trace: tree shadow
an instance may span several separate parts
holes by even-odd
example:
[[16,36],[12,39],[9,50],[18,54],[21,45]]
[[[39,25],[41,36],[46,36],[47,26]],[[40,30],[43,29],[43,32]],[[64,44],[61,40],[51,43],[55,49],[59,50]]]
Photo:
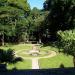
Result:
[[59,68],[55,68],[43,69],[17,69],[15,66],[12,70],[8,70],[6,67],[6,64],[0,64],[0,75],[36,75],[34,74],[39,75],[75,75],[75,68],[71,67],[66,67],[68,68],[64,67],[64,66],[61,62],[61,66],[60,64]]
[[75,75],[75,68],[70,68],[72,67],[68,68],[58,68],[44,69],[21,69],[23,70],[19,69],[19,70],[16,68],[11,69],[13,70],[0,71],[0,75],[36,75],[34,74],[39,75]]
[[13,62],[13,63],[22,62],[24,60],[20,57],[16,57]]
[[7,66],[6,64],[5,64],[0,64],[0,72],[7,71],[6,65]]

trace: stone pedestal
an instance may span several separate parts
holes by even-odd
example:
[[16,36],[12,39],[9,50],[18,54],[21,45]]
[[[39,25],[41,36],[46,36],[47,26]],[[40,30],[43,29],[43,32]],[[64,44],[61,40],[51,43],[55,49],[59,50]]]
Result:
[[33,56],[38,56],[39,54],[39,50],[35,47],[37,46],[33,46],[32,48],[33,49],[29,51],[29,55],[30,54]]

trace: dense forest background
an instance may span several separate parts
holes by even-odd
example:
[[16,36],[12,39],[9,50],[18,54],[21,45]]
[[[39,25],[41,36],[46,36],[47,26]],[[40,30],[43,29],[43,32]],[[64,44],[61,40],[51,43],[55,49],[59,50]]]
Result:
[[[40,10],[35,7],[31,10],[30,6],[27,1],[28,0],[0,0],[0,41],[1,45],[4,45],[6,43],[28,43],[34,41],[32,42],[41,43],[47,43],[59,40],[62,38],[62,39],[66,39],[66,37],[69,39],[74,39],[75,37],[74,33],[75,31],[74,29],[75,25],[75,1],[73,0],[46,0],[43,4],[43,6],[44,8]],[[66,36],[65,34],[66,32]],[[68,36],[70,37],[67,37]]]
[[42,10],[37,9],[36,7],[31,10],[29,5],[27,1],[28,0],[2,0],[4,1],[0,0],[0,39],[1,45],[4,45],[6,43],[21,43],[19,42],[28,43],[30,41],[39,41],[37,40],[41,39],[41,34],[42,32],[40,26],[43,25],[42,22],[44,20],[46,12],[45,12]]

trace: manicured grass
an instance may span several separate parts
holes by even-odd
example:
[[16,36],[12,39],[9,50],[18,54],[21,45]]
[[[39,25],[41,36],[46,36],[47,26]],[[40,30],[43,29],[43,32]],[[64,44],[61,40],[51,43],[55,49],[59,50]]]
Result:
[[[24,50],[28,50],[32,49],[32,44],[18,44],[16,45],[10,45],[4,46],[0,46],[0,49],[4,49],[5,50],[9,49],[9,48],[14,50],[15,51]],[[12,68],[21,69],[31,69],[31,60],[24,60],[24,61],[16,63],[17,64],[8,64],[7,69],[14,69]]]
[[17,51],[20,50],[27,50],[32,49],[32,44],[19,44],[15,45],[10,45],[4,46],[0,46],[0,49],[4,49],[5,50],[9,49],[9,48]]
[[12,49],[17,50],[28,50],[32,49],[32,44],[20,44],[18,45],[14,45],[12,48]]
[[57,53],[58,50],[59,49],[51,46],[40,46],[40,48],[39,49],[43,51],[51,51],[49,50],[53,51],[56,51]]
[[51,58],[41,59],[39,61],[40,68],[42,69],[55,68],[59,68],[62,63],[64,66],[65,67],[73,67],[73,63],[72,56],[68,56],[63,54],[64,53],[61,53],[56,56]]
[[[55,56],[51,58],[43,58],[43,59],[39,59],[39,65],[41,69],[48,69],[48,68],[59,68],[62,63],[64,65],[64,67],[73,67],[73,60],[72,60],[72,56],[68,56],[63,54],[63,53],[58,54]],[[19,52],[19,54],[18,55],[22,55],[23,56],[24,55],[24,57],[29,57],[29,56],[26,56],[23,54],[24,52],[23,51],[25,50],[27,51],[32,49],[32,44],[18,44],[18,45],[8,45],[3,47],[2,46],[0,46],[0,49],[3,49],[6,50],[10,48],[16,51],[19,51],[20,50],[21,51],[22,50],[22,52]],[[7,66],[8,69],[13,69],[13,68],[16,68],[16,69],[31,69],[31,60],[25,60],[21,62],[19,62],[15,64],[8,64],[8,66]],[[40,51],[44,51],[46,52],[51,50],[51,51],[56,51],[58,53],[58,48],[52,47],[51,46],[40,46],[39,44],[38,48]],[[22,53],[23,52],[23,53]]]
[[24,69],[31,69],[31,60],[23,60],[25,61],[14,63],[16,64],[8,64],[7,69],[11,70],[15,68],[19,70]]

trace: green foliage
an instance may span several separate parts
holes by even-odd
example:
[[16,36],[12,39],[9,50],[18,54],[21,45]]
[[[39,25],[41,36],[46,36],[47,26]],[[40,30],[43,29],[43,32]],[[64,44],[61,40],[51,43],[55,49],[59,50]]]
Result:
[[6,50],[0,50],[0,60],[1,64],[3,62],[9,63],[13,62],[13,61],[15,57],[14,58],[14,53],[12,49],[7,49],[9,50],[4,51]]
[[57,45],[56,43],[57,47],[64,49],[61,51],[69,55],[75,56],[75,29],[73,30],[60,31],[58,33],[61,37],[61,42],[60,40],[58,44]]
[[[37,40],[42,39],[42,38],[46,31],[45,28],[46,27],[45,24],[45,17],[47,16],[47,12],[41,11],[43,10],[38,10],[34,8],[31,13],[31,15],[33,20],[31,30],[31,34],[33,34],[33,35],[36,39]],[[36,11],[35,12],[35,10],[36,10]],[[33,14],[34,14],[34,15],[33,16]],[[34,16],[35,16],[35,17],[34,18]]]
[[61,31],[58,31],[58,33],[61,37],[63,40],[75,40],[75,29],[71,30]]
[[29,5],[27,2],[27,0],[7,0],[9,4],[17,7],[24,10],[24,11],[28,12],[30,10]]
[[[32,44],[21,44],[15,45],[11,45],[7,44],[9,45],[3,46],[1,47],[0,45],[0,59],[2,55],[1,56],[1,52],[4,52],[5,51],[9,53],[8,55],[10,56],[12,50],[14,50],[13,52],[14,54],[14,51],[16,52],[20,50],[31,50],[32,48]],[[14,69],[14,68],[22,70],[20,69],[31,69],[31,60],[27,60],[19,61],[16,62],[15,60],[17,58],[13,58],[15,59],[10,63],[13,63],[11,64],[7,62],[5,63],[8,63],[7,68],[7,69],[11,70],[9,69]],[[8,51],[10,47],[11,51],[8,52]],[[12,60],[11,58],[10,60]],[[2,49],[2,50],[1,51],[1,49]],[[10,58],[10,57],[9,56],[9,58]],[[2,57],[2,59],[3,59],[3,58]],[[6,59],[7,59],[7,58],[6,57]]]
[[6,59],[5,57],[5,61],[11,63],[9,62],[13,62],[15,57],[14,56],[14,51],[12,49],[8,49],[7,51],[6,49],[5,55]]
[[66,44],[63,49],[65,50],[63,52],[70,55],[75,56],[75,40],[68,40],[70,41],[65,41]]
[[31,15],[33,19],[36,19],[39,15],[40,17],[40,10],[35,7],[31,10],[30,16]]
[[[24,29],[25,24],[26,26],[26,21],[24,20],[25,18],[28,14],[30,10],[29,3],[28,5],[27,0],[2,0],[4,1],[0,0],[0,28],[1,26],[0,30],[0,34],[1,36],[6,36],[4,37],[8,39],[6,39],[7,41],[10,40],[8,41],[12,40],[12,42],[14,38],[15,40],[15,37],[20,37],[18,36],[17,36],[16,31],[20,34],[22,33],[19,31],[18,32],[16,27],[18,27],[18,23],[20,28],[19,29],[21,28],[21,30]],[[13,39],[10,39],[11,36]],[[24,32],[26,31],[21,31]],[[0,38],[3,39],[2,37]]]
[[47,23],[46,21],[47,24],[45,25],[48,25],[48,29],[50,30],[50,32],[54,33],[52,32],[56,32],[60,30],[65,30],[74,28],[74,24],[75,20],[74,22],[75,16],[75,10],[74,12],[75,8],[75,1],[73,0],[46,0],[44,4],[44,8],[47,10],[49,10],[49,14],[47,18],[46,19]]

